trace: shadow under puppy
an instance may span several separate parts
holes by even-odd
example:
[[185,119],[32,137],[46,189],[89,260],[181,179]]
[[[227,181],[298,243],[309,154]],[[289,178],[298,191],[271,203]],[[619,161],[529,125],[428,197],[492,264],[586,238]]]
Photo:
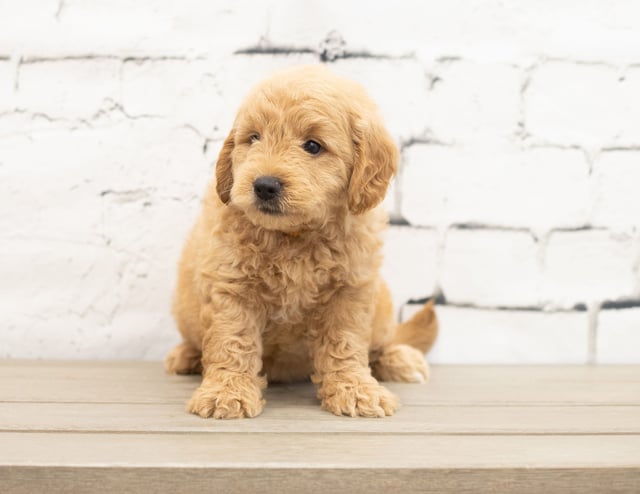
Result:
[[181,258],[173,311],[184,341],[167,355],[166,370],[175,373],[202,373],[202,382],[187,405],[190,411],[203,417],[230,418],[258,416],[266,403],[261,395],[268,381],[291,381],[312,378],[324,409],[339,415],[381,417],[394,414],[399,402],[378,380],[423,382],[429,377],[424,355],[436,338],[437,324],[432,304],[428,304],[409,321],[398,326],[394,320],[390,294],[380,275],[382,232],[386,225],[386,215],[379,205],[397,168],[398,151],[382,123],[376,107],[358,84],[338,77],[319,66],[293,68],[277,74],[256,87],[241,106],[217,161],[215,182],[208,189],[201,214],[189,236]]

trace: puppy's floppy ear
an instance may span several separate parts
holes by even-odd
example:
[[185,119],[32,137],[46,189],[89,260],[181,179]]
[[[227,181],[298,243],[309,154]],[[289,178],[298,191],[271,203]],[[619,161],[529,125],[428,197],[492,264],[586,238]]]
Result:
[[383,124],[380,117],[375,114],[359,120],[355,126],[353,138],[356,150],[354,164],[348,189],[348,202],[350,211],[355,214],[360,214],[376,206],[384,199],[390,180],[397,170],[398,150]]
[[231,189],[233,184],[232,163],[231,154],[234,148],[235,130],[231,130],[230,134],[227,137],[219,154],[216,166],[216,189],[219,197],[225,204],[229,202]]

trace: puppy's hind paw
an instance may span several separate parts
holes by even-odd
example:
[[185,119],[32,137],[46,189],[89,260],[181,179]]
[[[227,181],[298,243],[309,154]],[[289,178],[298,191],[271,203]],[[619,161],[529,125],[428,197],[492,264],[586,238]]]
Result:
[[375,361],[370,363],[373,376],[380,381],[387,381],[421,383],[426,382],[429,378],[429,367],[422,353],[414,348],[404,344],[394,344],[385,348],[379,358]]
[[167,355],[165,362],[165,368],[168,373],[173,374],[199,374],[202,372],[201,357],[201,352],[186,342],[183,342],[172,349]]

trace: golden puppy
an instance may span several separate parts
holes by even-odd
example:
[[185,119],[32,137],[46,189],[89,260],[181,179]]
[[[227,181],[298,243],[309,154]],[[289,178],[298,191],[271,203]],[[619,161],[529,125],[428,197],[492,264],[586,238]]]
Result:
[[215,182],[209,188],[201,214],[188,239],[181,258],[173,312],[184,341],[170,352],[165,363],[169,373],[202,373],[202,382],[189,402],[189,410],[199,416],[221,418],[254,417],[263,410],[262,391],[269,381],[313,380],[323,408],[339,415],[378,417],[392,414],[398,405],[396,397],[375,380],[424,381],[429,375],[423,356],[436,337],[437,323],[430,303],[410,321],[397,328],[388,291],[378,272],[381,262],[381,233],[386,224],[386,215],[379,206],[397,166],[398,153],[373,104],[359,85],[335,76],[322,67],[301,67],[279,73],[253,89],[241,107],[217,161]]

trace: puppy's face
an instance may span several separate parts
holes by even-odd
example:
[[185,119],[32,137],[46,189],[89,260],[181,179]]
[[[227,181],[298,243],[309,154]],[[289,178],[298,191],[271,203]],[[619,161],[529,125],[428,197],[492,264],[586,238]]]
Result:
[[221,151],[216,170],[218,195],[229,206],[240,209],[252,223],[268,229],[289,232],[305,228],[319,228],[339,212],[349,210],[356,215],[373,207],[383,199],[388,183],[396,168],[397,154],[396,148],[381,123],[374,106],[359,86],[334,76],[324,69],[315,67],[302,67],[280,74],[258,86],[249,96],[238,112],[233,128]]

